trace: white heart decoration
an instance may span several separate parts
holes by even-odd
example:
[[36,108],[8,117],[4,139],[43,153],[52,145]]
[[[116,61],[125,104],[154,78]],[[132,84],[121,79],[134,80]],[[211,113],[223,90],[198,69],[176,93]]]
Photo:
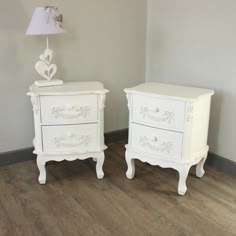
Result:
[[56,73],[57,71],[57,65],[55,64],[53,64],[49,66],[49,76],[51,80]]
[[51,80],[54,75],[56,74],[57,70],[57,66],[55,64],[49,65],[43,61],[38,61],[35,66],[36,71],[44,78],[48,79],[46,80]]
[[51,62],[53,55],[53,51],[50,49],[46,49],[43,54],[41,54],[39,58],[44,62],[49,65]]

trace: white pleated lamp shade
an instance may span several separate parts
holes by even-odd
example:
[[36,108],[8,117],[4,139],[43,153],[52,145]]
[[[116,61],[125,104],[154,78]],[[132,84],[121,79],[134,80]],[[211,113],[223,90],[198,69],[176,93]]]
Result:
[[47,9],[44,7],[37,7],[34,12],[27,30],[26,33],[26,35],[44,35],[57,34],[61,34],[65,33],[65,31],[62,27],[58,25],[56,20],[55,17],[56,10],[52,7],[51,7]]

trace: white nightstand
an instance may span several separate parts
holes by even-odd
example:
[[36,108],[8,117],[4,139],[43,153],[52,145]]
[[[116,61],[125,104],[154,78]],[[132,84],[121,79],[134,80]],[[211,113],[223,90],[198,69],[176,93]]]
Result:
[[179,173],[178,193],[183,196],[187,190],[186,181],[189,170],[191,166],[197,164],[196,171],[196,175],[201,178],[204,174],[203,166],[207,157],[209,146],[208,148],[207,141],[208,129],[211,97],[215,91],[204,89],[156,83],[146,83],[135,87],[124,90],[127,96],[129,112],[129,136],[128,145],[126,145],[126,160],[128,168],[126,174],[128,179],[133,179],[135,172],[134,159],[138,159],[144,162],[147,162],[153,165],[158,165],[164,168],[175,168]]
[[34,85],[30,86],[30,92],[26,94],[31,97],[34,115],[35,135],[33,142],[35,148],[34,153],[37,154],[37,164],[40,172],[39,179],[40,184],[46,184],[46,173],[45,164],[49,161],[59,161],[66,160],[70,161],[78,159],[82,160],[91,157],[97,161],[96,166],[97,178],[102,179],[104,175],[102,168],[104,161],[104,151],[106,147],[104,144],[104,103],[108,90],[104,89],[102,84],[98,82],[65,82],[63,85],[50,87],[38,87]]

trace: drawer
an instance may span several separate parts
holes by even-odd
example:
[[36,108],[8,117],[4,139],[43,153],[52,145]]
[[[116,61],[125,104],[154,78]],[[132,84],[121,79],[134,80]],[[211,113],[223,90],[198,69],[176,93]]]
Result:
[[148,125],[166,129],[174,130],[179,131],[183,131],[184,126],[185,108],[185,102],[176,100],[160,98],[147,96],[137,95],[133,95],[133,107],[132,120],[135,122]]
[[76,125],[54,126],[42,126],[43,147],[43,151],[56,152],[60,151],[79,152],[83,153],[84,152],[88,152],[97,151],[95,150],[98,146],[98,133],[97,124],[86,124],[84,125]]
[[71,96],[40,96],[41,106],[41,115],[42,123],[47,124],[70,124],[85,123],[96,122],[98,118],[97,111],[97,95],[75,95]]
[[171,131],[164,130],[156,128],[149,127],[133,123],[131,126],[132,126],[131,133],[131,143],[132,147],[136,149],[147,153],[154,154],[167,158],[180,160],[182,155],[182,147],[183,133],[182,133]]

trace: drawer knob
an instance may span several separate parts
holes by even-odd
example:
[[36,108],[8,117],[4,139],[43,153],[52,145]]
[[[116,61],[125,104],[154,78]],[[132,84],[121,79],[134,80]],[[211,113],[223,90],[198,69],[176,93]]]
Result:
[[152,141],[154,142],[158,142],[158,138],[155,136],[154,136]]

